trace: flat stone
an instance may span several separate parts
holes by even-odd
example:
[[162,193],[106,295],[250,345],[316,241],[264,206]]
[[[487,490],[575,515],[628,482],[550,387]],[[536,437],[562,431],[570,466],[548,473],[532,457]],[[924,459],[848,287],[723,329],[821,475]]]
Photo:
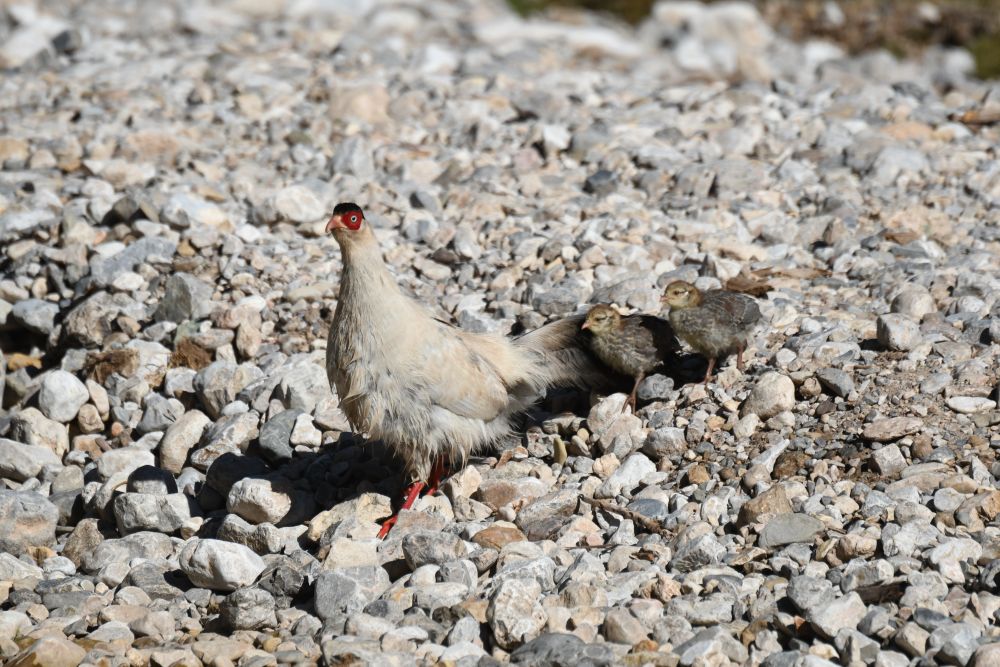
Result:
[[23,482],[38,475],[45,466],[60,467],[61,459],[48,448],[43,446],[25,444],[0,437],[0,477],[19,482]]
[[862,437],[867,440],[879,442],[890,442],[919,431],[923,426],[923,420],[915,417],[896,417],[876,420],[866,425],[862,433]]
[[816,535],[824,530],[824,524],[819,520],[806,514],[796,513],[786,513],[776,515],[767,522],[760,534],[758,542],[762,548],[771,548],[784,545],[805,542],[811,542]]

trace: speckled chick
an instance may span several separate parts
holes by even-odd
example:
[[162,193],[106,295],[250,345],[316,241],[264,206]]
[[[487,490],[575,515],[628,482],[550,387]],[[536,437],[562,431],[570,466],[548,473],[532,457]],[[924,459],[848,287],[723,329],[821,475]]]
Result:
[[669,322],[655,316],[643,315],[623,316],[608,305],[596,305],[589,311],[581,329],[590,331],[589,346],[598,359],[610,368],[634,379],[634,384],[628,400],[623,407],[630,406],[635,411],[637,389],[644,377],[662,363],[667,355],[679,347]]
[[698,353],[708,358],[708,366],[704,381],[709,382],[717,360],[735,352],[737,356],[737,367],[743,371],[743,354],[753,328],[759,322],[761,315],[757,302],[747,295],[724,290],[711,290],[703,292],[690,283],[683,281],[674,281],[666,286],[661,302],[670,307],[669,320],[676,334]]

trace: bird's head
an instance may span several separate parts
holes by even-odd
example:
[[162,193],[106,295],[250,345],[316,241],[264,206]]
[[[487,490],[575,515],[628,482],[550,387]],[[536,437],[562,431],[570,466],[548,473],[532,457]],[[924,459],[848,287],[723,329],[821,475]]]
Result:
[[695,286],[690,283],[683,281],[674,281],[666,286],[664,293],[661,298],[661,303],[667,305],[671,308],[681,309],[694,307],[700,304],[701,300],[701,293]]
[[358,232],[364,227],[365,217],[363,211],[357,204],[349,202],[344,202],[336,205],[332,215],[326,227],[326,231],[333,232],[339,241],[342,238]]
[[586,317],[586,318],[580,329],[589,330],[595,334],[602,334],[610,332],[616,329],[620,323],[621,317],[619,313],[611,307],[606,305],[601,304],[591,308]]

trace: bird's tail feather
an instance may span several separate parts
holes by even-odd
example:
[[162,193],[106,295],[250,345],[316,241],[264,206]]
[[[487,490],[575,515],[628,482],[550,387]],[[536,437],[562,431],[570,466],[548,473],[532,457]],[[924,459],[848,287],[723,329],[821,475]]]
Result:
[[609,371],[591,354],[581,329],[585,315],[573,315],[553,322],[520,336],[513,341],[515,346],[533,353],[539,384],[548,387],[561,387],[598,388],[608,383]]

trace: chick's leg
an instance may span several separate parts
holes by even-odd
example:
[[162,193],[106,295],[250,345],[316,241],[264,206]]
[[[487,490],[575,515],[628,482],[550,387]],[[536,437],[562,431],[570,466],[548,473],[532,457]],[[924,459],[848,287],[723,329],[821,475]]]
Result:
[[445,457],[441,456],[436,461],[433,467],[427,486],[426,494],[431,495],[437,492],[439,486],[441,481],[448,473]]
[[744,347],[740,346],[737,350],[737,366],[738,370],[742,372],[744,370],[744,366],[743,357]]
[[633,388],[627,400],[622,407],[622,412],[624,413],[627,407],[631,407],[632,413],[634,414],[636,410],[637,392],[638,388],[645,376],[644,373],[640,373],[636,378]]
[[424,487],[424,482],[415,482],[408,487],[406,497],[399,510],[385,521],[382,525],[377,537],[381,540],[385,538],[397,521],[399,512],[405,509],[410,509]]
[[704,384],[708,384],[710,379],[716,362],[715,358],[708,358],[708,364],[704,380]]

